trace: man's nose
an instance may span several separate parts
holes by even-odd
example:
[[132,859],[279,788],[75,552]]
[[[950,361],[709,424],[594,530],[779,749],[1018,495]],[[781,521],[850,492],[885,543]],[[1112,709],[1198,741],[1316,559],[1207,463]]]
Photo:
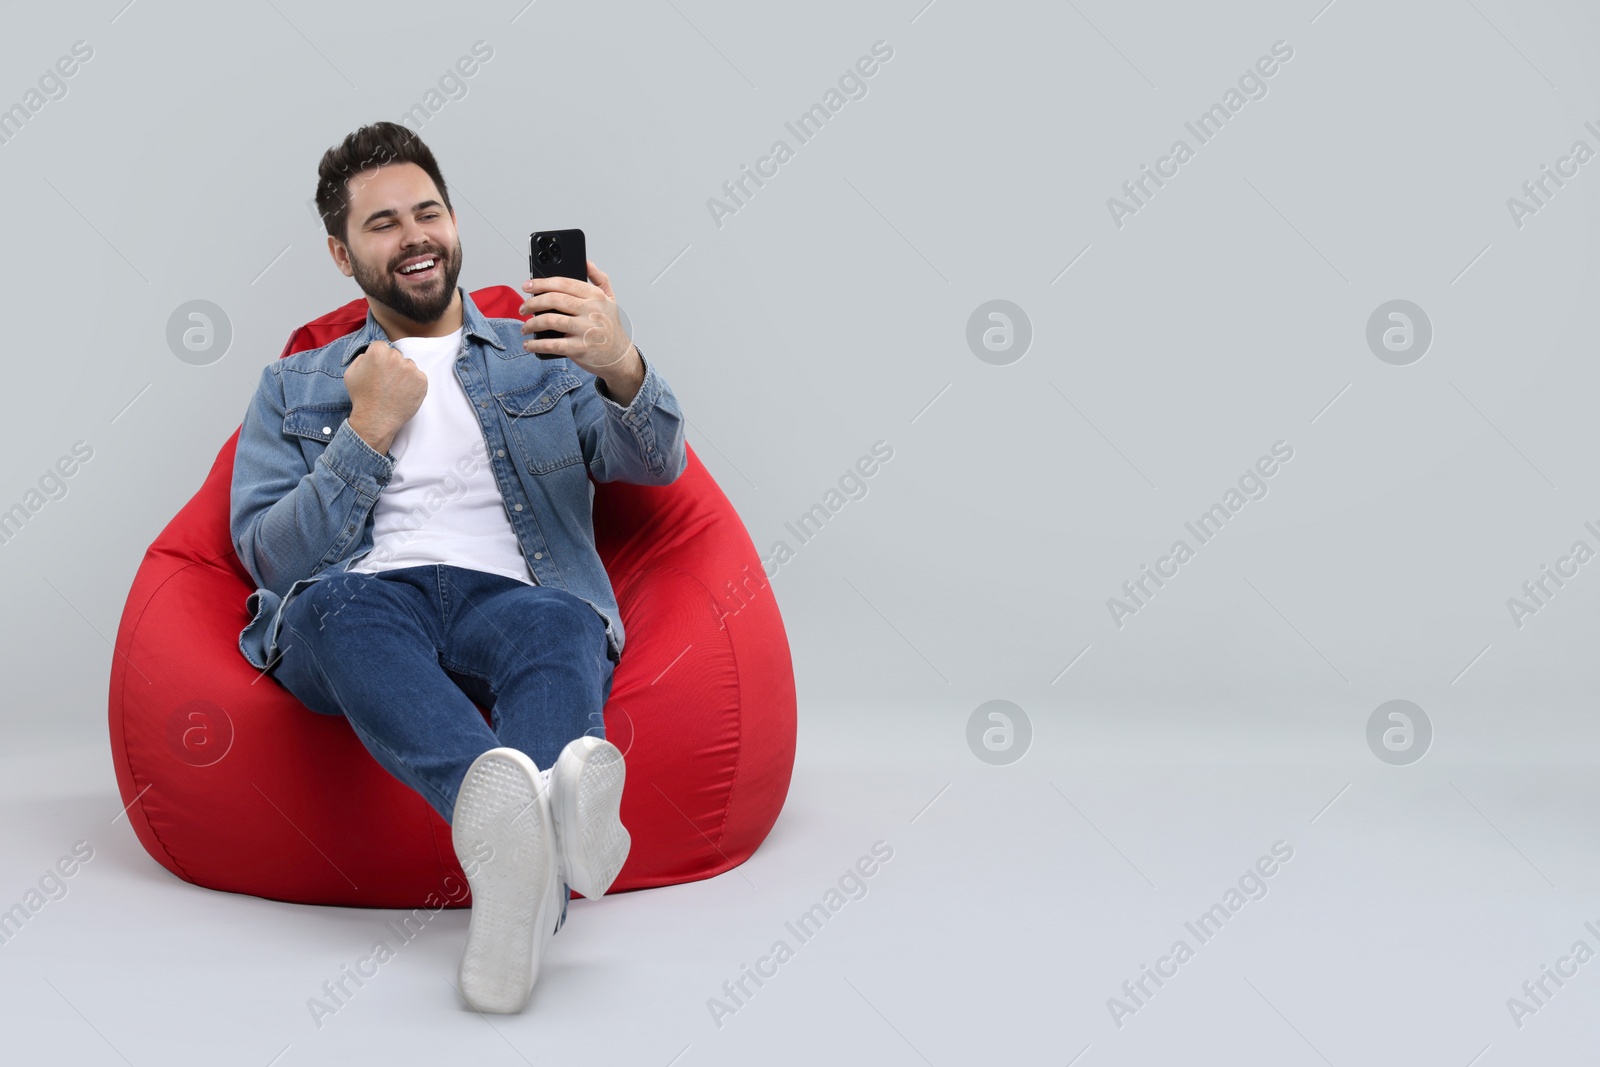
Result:
[[402,221],[402,247],[407,249],[415,247],[426,247],[429,242],[426,234],[422,227],[412,219]]

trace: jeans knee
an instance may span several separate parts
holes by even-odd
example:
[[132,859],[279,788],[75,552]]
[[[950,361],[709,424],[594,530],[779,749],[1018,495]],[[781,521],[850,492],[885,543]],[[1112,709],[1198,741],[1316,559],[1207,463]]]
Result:
[[584,600],[571,594],[551,599],[547,609],[547,620],[562,639],[587,648],[598,635],[603,659],[606,652],[604,619]]

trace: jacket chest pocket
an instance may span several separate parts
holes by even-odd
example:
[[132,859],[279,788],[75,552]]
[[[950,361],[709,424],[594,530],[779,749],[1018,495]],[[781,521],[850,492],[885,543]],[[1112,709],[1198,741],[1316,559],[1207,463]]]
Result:
[[495,393],[513,444],[525,469],[536,474],[548,473],[584,461],[570,393],[583,385],[583,379],[563,370],[532,386]]
[[[304,405],[286,410],[282,428],[285,435],[300,438],[303,446],[326,446],[334,434],[351,413],[352,405],[346,404]],[[319,453],[321,448],[317,447],[312,450]]]

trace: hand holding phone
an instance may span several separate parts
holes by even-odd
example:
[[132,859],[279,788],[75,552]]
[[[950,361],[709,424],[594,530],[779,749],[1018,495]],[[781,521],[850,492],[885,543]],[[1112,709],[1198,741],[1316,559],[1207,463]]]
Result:
[[[588,282],[585,235],[581,229],[559,230],[534,232],[530,237],[530,256],[529,263],[530,277],[563,277]],[[530,336],[535,339],[556,338],[566,336],[557,330],[540,330]],[[542,359],[562,358],[553,354],[535,353]]]
[[[631,329],[617,304],[609,278],[598,266],[587,259],[582,230],[536,231],[530,238],[530,280],[521,287],[537,307],[523,306],[533,314],[523,320],[524,351],[537,340],[557,341],[561,354],[535,352],[542,359],[567,358],[576,366],[603,378],[621,394],[627,392],[625,382],[643,378],[643,365],[631,342]],[[531,318],[547,315],[566,316],[557,329],[534,329]],[[565,286],[555,287],[553,278],[567,279]],[[575,317],[583,320],[581,328]]]

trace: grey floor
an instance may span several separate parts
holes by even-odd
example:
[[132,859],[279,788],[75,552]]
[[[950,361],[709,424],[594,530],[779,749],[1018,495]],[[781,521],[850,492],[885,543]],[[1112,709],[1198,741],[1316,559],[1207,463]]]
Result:
[[[0,906],[9,907],[77,840],[91,843],[95,856],[0,951],[5,1063],[275,1065],[354,1063],[967,1064],[1551,1064],[1590,1062],[1600,1027],[1600,961],[1558,963],[1580,941],[1599,947],[1598,789],[1583,756],[1595,734],[1580,712],[1522,718],[1535,733],[1561,723],[1562,746],[1543,762],[1500,762],[1493,730],[1456,722],[1420,763],[1389,767],[1364,749],[1357,713],[1296,714],[1301,727],[1216,732],[1214,708],[1153,712],[1084,708],[1036,717],[1030,751],[1010,766],[987,766],[967,750],[962,722],[921,708],[875,708],[806,715],[790,800],[766,845],[743,867],[704,882],[575,903],[524,1015],[480,1017],[451,988],[468,916],[441,911],[407,944],[384,925],[402,913],[296,906],[199,889],[174,879],[145,855],[119,812],[105,748],[12,755],[2,762],[0,801],[9,841],[0,861]],[[392,959],[319,1025],[307,1002],[382,939],[397,947]],[[1275,847],[1293,855],[1235,900],[1235,912],[1203,942],[1188,928]],[[1193,950],[1170,977],[1133,1001],[1121,990],[1182,940]],[[737,1003],[722,991],[782,940],[792,953]],[[826,894],[877,843],[893,854],[847,899]],[[1577,972],[1534,1004],[1521,989],[1547,965]],[[818,903],[838,909],[803,943],[785,926]],[[1511,996],[1538,1008],[1513,1019]],[[1110,997],[1137,1009],[1113,1018]]]

